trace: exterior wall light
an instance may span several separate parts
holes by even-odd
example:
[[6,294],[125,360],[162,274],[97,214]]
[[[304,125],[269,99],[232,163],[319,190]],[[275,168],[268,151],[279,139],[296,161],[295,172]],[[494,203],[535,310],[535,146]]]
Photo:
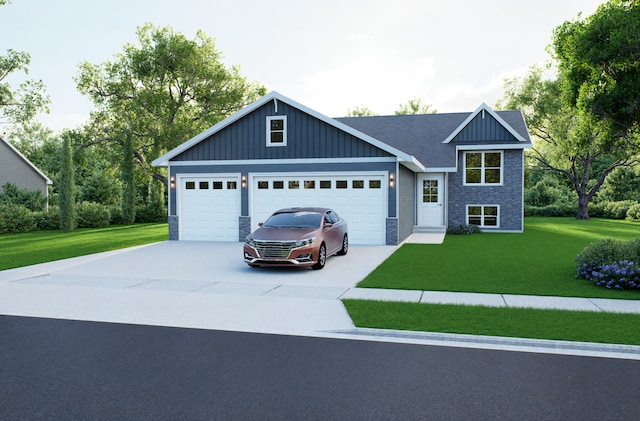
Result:
[[175,188],[175,176],[171,176],[170,181],[170,186],[172,189]]
[[394,175],[395,174],[391,173],[389,175],[389,185],[392,189],[394,187],[395,181]]
[[247,187],[247,179],[246,175],[242,175],[241,180],[241,185],[243,189]]

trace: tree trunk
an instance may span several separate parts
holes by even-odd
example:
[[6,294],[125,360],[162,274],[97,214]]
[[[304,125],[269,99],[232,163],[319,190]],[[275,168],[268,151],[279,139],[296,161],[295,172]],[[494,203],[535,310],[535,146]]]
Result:
[[578,210],[576,218],[578,220],[585,220],[589,219],[588,210],[589,196],[584,192],[578,191]]

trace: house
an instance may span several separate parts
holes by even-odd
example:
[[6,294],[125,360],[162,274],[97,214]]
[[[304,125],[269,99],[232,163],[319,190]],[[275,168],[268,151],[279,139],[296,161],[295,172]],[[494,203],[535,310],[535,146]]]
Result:
[[44,197],[48,197],[48,190],[47,186],[54,183],[45,175],[12,145],[4,139],[0,138],[0,188],[7,183],[15,184],[18,188],[23,190],[40,191]]
[[476,224],[486,231],[523,232],[524,150],[533,146],[520,111],[494,111],[484,103],[471,113],[335,118],[327,117],[276,92],[272,92],[155,160],[152,165],[169,167],[169,238],[177,240],[241,241],[274,211],[282,207],[314,205],[332,207],[349,223],[350,244],[398,245],[415,231],[426,229],[444,231],[449,225]]

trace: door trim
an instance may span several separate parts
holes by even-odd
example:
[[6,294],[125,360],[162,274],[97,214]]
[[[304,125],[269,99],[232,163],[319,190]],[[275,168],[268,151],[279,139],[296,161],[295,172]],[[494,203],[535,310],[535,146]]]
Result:
[[[439,227],[445,227],[447,219],[446,217],[447,213],[447,190],[446,186],[447,178],[445,173],[423,173],[418,174],[416,186],[416,204],[417,208],[416,217],[416,225],[420,226]],[[423,181],[429,179],[434,180],[434,179],[439,181],[439,194],[441,202],[441,219],[442,223],[439,225],[432,225],[420,224],[424,217],[422,204],[423,186]]]

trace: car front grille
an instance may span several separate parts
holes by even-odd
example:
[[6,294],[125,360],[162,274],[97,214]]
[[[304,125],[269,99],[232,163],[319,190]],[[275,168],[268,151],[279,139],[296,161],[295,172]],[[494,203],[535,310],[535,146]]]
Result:
[[292,241],[283,242],[269,241],[259,241],[255,240],[255,248],[258,252],[261,258],[287,258],[289,255],[292,249],[296,247],[296,243]]

